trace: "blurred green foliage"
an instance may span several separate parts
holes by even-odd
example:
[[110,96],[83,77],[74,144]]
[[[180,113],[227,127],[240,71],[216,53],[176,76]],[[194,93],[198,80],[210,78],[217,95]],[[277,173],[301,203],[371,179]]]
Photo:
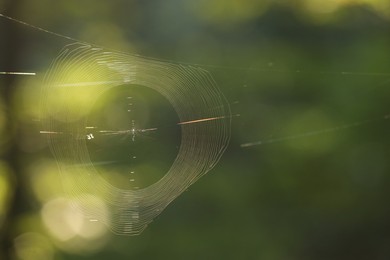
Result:
[[[0,153],[2,157],[0,171],[0,215],[2,247],[0,259],[11,256],[17,259],[270,259],[390,259],[389,194],[390,163],[388,100],[390,92],[390,2],[386,0],[278,1],[233,0],[193,1],[168,0],[164,1],[22,1],[0,1],[0,12],[51,31],[116,50],[200,67],[209,70],[231,105],[233,117],[231,145],[217,166],[170,205],[139,237],[119,236],[106,232],[92,238],[76,232],[71,240],[62,240],[47,228],[43,213],[46,204],[63,195],[57,167],[41,135],[39,121],[40,89],[45,71],[62,47],[70,41],[0,17],[0,71],[30,71],[38,73],[34,79],[0,74]],[[242,148],[240,144],[263,141],[263,145]],[[64,229],[75,225],[58,221]]]

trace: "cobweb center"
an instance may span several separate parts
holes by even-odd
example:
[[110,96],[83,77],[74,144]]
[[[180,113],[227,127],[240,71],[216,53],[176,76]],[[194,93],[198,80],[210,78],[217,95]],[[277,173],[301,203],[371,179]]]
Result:
[[91,161],[102,177],[107,181],[118,188],[131,189],[137,189],[146,187],[160,180],[168,171],[176,158],[180,144],[181,134],[178,115],[167,99],[155,90],[143,86],[133,85],[123,85],[108,90],[99,97],[93,106],[88,116],[86,141]]

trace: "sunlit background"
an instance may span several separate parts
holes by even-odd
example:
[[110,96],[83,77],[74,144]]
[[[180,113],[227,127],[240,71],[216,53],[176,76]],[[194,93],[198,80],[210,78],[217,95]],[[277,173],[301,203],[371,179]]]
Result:
[[[390,259],[390,208],[388,204],[390,177],[389,97],[390,93],[390,0],[195,0],[135,1],[1,0],[0,13],[28,23],[22,24],[0,16],[0,259],[66,260],[83,259],[378,259]],[[59,163],[49,149],[42,124],[42,89],[45,73],[62,48],[76,40],[101,46],[113,51],[139,55],[167,62],[202,68],[210,72],[229,103],[232,114],[232,133],[229,147],[215,167],[173,202],[138,236],[114,235],[109,226],[111,213],[106,204],[104,195],[76,194],[72,197],[64,192]],[[176,143],[164,152],[162,137],[150,135],[144,150],[158,144],[164,161],[148,164],[147,153],[142,167],[154,173],[167,166],[165,157],[175,153]],[[126,178],[117,168],[105,164],[103,177],[120,186]],[[87,92],[73,97],[78,105],[72,113],[76,118],[89,100]],[[101,221],[97,221],[76,208],[89,208],[92,212],[98,209]],[[110,146],[109,158],[123,157],[123,150]],[[113,111],[104,116],[120,123],[121,117]],[[158,114],[159,126],[172,120]],[[5,72],[25,72],[37,75],[14,75]]]

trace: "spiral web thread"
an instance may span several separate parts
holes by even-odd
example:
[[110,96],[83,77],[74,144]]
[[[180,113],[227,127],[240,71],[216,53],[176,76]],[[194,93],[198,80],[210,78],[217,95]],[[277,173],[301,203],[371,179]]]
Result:
[[[54,61],[47,73],[42,93],[43,99],[43,109],[42,118],[52,152],[58,163],[65,191],[77,201],[91,195],[101,198],[105,203],[83,206],[85,203],[78,204],[83,213],[92,221],[102,221],[116,234],[135,235],[140,234],[153,219],[160,214],[165,207],[202,176],[214,167],[227,147],[230,136],[230,110],[228,104],[209,73],[202,69],[159,61],[121,53],[110,52],[81,43],[67,45]],[[159,180],[151,185],[141,189],[121,189],[112,185],[101,177],[91,161],[86,143],[88,113],[95,101],[109,89],[125,84],[134,84],[153,89],[165,97],[174,108],[180,120],[178,124],[181,128],[181,144],[176,158],[168,172]]]

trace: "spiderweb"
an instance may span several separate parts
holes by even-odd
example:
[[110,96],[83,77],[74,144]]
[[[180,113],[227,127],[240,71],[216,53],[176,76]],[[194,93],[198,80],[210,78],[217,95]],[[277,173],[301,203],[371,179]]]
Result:
[[[102,221],[116,233],[134,235],[138,234],[171,202],[199,178],[210,170],[218,161],[228,144],[230,132],[230,109],[225,99],[208,73],[204,70],[171,62],[161,61],[106,50],[75,39],[12,19],[12,20],[40,31],[78,43],[65,47],[52,65],[47,75],[43,93],[44,100],[43,121],[45,126],[41,133],[48,137],[52,151],[58,162],[65,190],[79,203],[75,203],[91,221]],[[302,99],[298,84],[291,81],[302,78],[305,84],[315,77],[315,88],[307,87],[301,89],[328,90],[329,100],[334,100],[333,94],[341,95],[335,89],[347,90],[350,104],[355,103],[362,107],[368,96],[369,91],[388,84],[389,73],[373,72],[367,68],[344,71],[345,67],[328,70],[322,68],[298,69],[301,65],[275,66],[272,58],[264,67],[261,62],[237,67],[208,64],[190,64],[209,68],[218,82],[224,82],[224,88],[231,91],[233,104],[240,104],[241,123],[235,130],[240,152],[251,154],[256,152],[254,148],[266,144],[296,140],[319,135],[326,136],[340,130],[351,129],[389,120],[389,115],[373,117],[384,110],[380,106],[371,113],[348,120],[350,113],[325,123],[330,111],[313,111],[314,118],[320,115],[319,126],[313,123],[294,131],[294,122],[300,110],[294,111],[292,105],[271,113],[266,112],[274,110],[275,94],[282,100],[288,92],[291,99]],[[165,123],[175,130],[180,139],[177,153],[163,176],[150,184],[141,188],[136,185],[129,185],[125,188],[111,183],[112,176],[102,174],[102,167],[115,162],[109,160],[96,162],[91,148],[93,144],[106,138],[110,142],[113,137],[120,139],[133,151],[140,136],[156,134],[166,129]],[[94,124],[91,115],[100,102],[113,90],[123,88],[131,92],[133,88],[149,89],[159,94],[172,106],[177,118],[176,123],[155,121],[148,125],[139,124],[140,119],[127,121],[128,128],[103,128]],[[245,171],[242,166],[249,168],[251,173],[257,164],[252,160],[249,164],[237,163],[241,171]],[[286,119],[274,124],[275,114],[282,118],[284,113]],[[136,183],[139,177],[129,177],[127,181]],[[350,96],[359,92],[364,93],[363,98]],[[280,127],[281,133],[273,125],[290,125],[290,127]],[[119,150],[111,147],[104,150],[108,153]],[[95,197],[104,199],[104,203],[90,199]],[[294,91],[286,91],[286,87],[295,87]],[[4,72],[4,74],[17,74],[21,72]],[[388,104],[377,99],[376,104]],[[263,54],[258,60],[268,59]],[[325,81],[323,88],[316,85]],[[321,108],[334,106],[326,103]],[[338,84],[329,84],[332,79]],[[346,86],[354,86],[349,91]],[[386,98],[385,92],[380,98]],[[346,99],[342,99],[343,108]],[[130,174],[134,171],[129,167]],[[334,86],[333,90],[327,86]]]
[[[66,46],[53,62],[47,73],[43,90],[43,107],[42,118],[45,128],[42,132],[47,136],[52,152],[59,164],[64,190],[77,200],[82,200],[83,196],[95,195],[102,198],[106,205],[80,208],[91,221],[101,221],[110,227],[113,232],[120,234],[137,235],[171,202],[203,175],[214,167],[227,147],[230,136],[230,112],[228,104],[209,73],[202,69],[168,63],[131,55],[107,51],[85,44],[77,43]],[[98,139],[105,135],[131,135],[126,141],[130,147],[139,133],[158,131],[159,127],[138,128],[136,123],[125,129],[117,130],[106,129],[90,133],[95,126],[88,125],[89,115],[98,99],[114,88],[135,86],[156,91],[169,101],[179,119],[176,126],[180,128],[180,145],[176,156],[171,166],[164,176],[155,182],[145,187],[119,188],[107,181],[100,175],[96,165],[92,162],[88,145],[89,141]]]

